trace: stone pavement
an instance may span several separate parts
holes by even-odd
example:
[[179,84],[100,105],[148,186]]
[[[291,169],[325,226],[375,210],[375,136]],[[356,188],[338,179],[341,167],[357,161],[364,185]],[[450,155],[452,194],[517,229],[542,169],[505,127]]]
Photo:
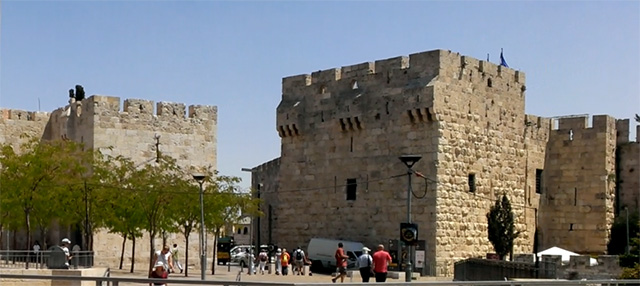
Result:
[[[240,276],[240,281],[245,282],[273,282],[296,283],[331,283],[332,275],[315,273],[311,276],[307,275],[303,276],[295,275],[290,274],[286,276],[270,274],[266,271],[264,275],[260,274],[254,275],[248,275],[245,267]],[[236,265],[229,266],[218,265],[216,268],[216,274],[212,276],[210,268],[206,273],[206,281],[235,281],[240,271],[240,267]],[[133,274],[126,270],[111,269],[111,277],[146,278],[148,273],[138,268]],[[168,284],[173,279],[179,279],[200,280],[200,269],[189,269],[189,274],[186,278],[184,274],[176,273],[170,274]],[[413,281],[451,281],[451,278],[419,277]],[[353,278],[349,277],[345,277],[344,283],[355,282],[353,283],[361,282],[359,274],[357,271]],[[404,282],[404,276],[399,279],[387,279],[387,282],[395,283]],[[142,284],[125,283],[120,285],[140,285]],[[374,282],[373,277],[369,282]],[[169,285],[180,285],[172,283]]]

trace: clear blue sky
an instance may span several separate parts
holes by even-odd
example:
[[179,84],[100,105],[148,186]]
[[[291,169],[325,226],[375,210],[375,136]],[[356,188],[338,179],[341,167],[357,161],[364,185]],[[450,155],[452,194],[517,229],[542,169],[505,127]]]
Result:
[[640,6],[639,1],[615,2],[545,1],[541,2],[417,1],[406,2],[326,1],[309,2],[127,1],[112,2],[102,1],[6,1],[1,2],[0,65],[0,107],[35,110],[50,111],[67,103],[69,88],[82,83],[87,93],[154,100],[218,106],[218,168],[222,174],[243,177],[242,187],[248,186],[250,178],[241,168],[256,166],[280,155],[280,141],[276,131],[276,107],[281,100],[281,77],[442,48],[483,60],[489,52],[491,61],[497,62],[502,47],[509,66],[527,73],[526,113],[548,116],[578,114],[609,114],[618,118],[630,118],[640,111]]

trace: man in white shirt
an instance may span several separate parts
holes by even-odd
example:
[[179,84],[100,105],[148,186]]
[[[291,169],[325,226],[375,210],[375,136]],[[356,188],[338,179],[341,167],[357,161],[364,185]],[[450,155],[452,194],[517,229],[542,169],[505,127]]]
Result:
[[174,265],[173,266],[177,265],[177,266],[181,273],[183,272],[183,268],[180,262],[178,245],[177,244],[173,244],[173,248],[171,250],[171,254]]
[[69,262],[72,258],[72,256],[70,254],[69,248],[71,241],[67,238],[63,238],[61,242],[61,246],[60,247],[63,251],[64,252],[66,257],[65,264],[65,265],[68,270],[70,266]]
[[170,273],[174,272],[173,265],[173,259],[171,255],[170,249],[168,245],[165,245],[161,251],[156,251],[154,259],[154,265],[159,261],[163,263],[168,269],[167,269]]
[[360,274],[362,278],[362,282],[365,283],[369,282],[369,279],[372,275],[372,263],[373,261],[371,256],[369,253],[370,249],[364,246],[362,250],[363,254],[358,257],[356,266],[359,268]]

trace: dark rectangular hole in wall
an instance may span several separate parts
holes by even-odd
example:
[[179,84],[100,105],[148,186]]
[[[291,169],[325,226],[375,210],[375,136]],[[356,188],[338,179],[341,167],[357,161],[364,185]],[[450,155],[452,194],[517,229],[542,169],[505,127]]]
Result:
[[357,180],[354,178],[349,178],[351,179],[347,179],[346,188],[346,199],[349,200],[354,201],[356,200]]
[[475,174],[469,174],[468,176],[468,180],[469,190],[470,192],[474,192],[476,191]]
[[353,137],[350,137],[350,152],[353,152]]
[[536,179],[535,183],[536,193],[541,194],[542,190],[542,180],[543,170],[541,169],[536,169],[536,174],[535,179]]

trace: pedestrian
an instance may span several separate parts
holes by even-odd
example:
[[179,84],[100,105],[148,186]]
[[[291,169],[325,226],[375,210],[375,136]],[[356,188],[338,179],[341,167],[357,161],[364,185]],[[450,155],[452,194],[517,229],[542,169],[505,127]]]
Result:
[[344,254],[343,244],[341,241],[339,244],[338,242],[338,247],[335,253],[336,264],[338,272],[336,277],[331,279],[334,284],[339,277],[342,283],[344,283],[344,277],[346,276],[346,272],[347,262],[348,256]]
[[359,270],[362,280],[363,283],[367,283],[372,275],[373,272],[372,269],[373,262],[372,257],[369,253],[370,249],[366,247],[363,247],[362,250],[363,254],[358,257],[357,262],[357,266]]
[[257,258],[258,260],[259,265],[259,269],[262,275],[266,274],[265,273],[265,270],[266,264],[268,260],[268,255],[265,249],[261,249],[261,250]]
[[69,247],[71,243],[71,241],[67,238],[63,238],[61,242],[60,248],[62,249],[65,254],[65,268],[68,269],[69,269],[70,266],[69,261],[74,257],[70,255]]
[[392,259],[389,253],[384,250],[384,246],[381,244],[377,246],[377,251],[373,255],[373,268],[375,277],[377,282],[385,282],[387,277],[387,268]]
[[176,265],[182,274],[183,271],[183,268],[180,262],[179,256],[179,252],[178,245],[174,243],[173,246],[173,248],[171,250],[171,254],[173,262],[173,267],[174,269]]
[[277,248],[276,253],[276,270],[275,274],[278,275],[280,275],[282,266],[281,265],[282,250],[279,248]]
[[173,259],[168,245],[164,245],[162,250],[156,252],[154,256],[154,265],[159,261],[163,263],[163,268],[169,272],[174,272],[172,264],[173,264]]
[[38,240],[36,240],[32,248],[33,249],[33,253],[35,257],[34,261],[37,262],[39,262],[38,256],[41,248],[40,244]]
[[303,250],[302,250],[300,246],[298,246],[296,250],[295,250],[293,254],[294,258],[294,264],[293,275],[303,275],[304,263],[305,254]]
[[[157,261],[149,275],[149,278],[163,279],[167,279],[168,277],[168,272],[166,271],[164,263],[161,261]],[[160,282],[161,283],[155,282],[153,285],[160,286],[165,286],[168,284],[164,283]],[[150,282],[149,285],[152,285]]]
[[309,276],[312,276],[312,270],[311,272],[312,265],[312,261],[309,259],[308,252],[305,256],[305,260],[304,264],[309,266]]
[[287,276],[288,274],[288,270],[289,262],[291,258],[289,254],[287,253],[286,248],[283,248],[282,251],[281,260],[282,274],[283,276]]

